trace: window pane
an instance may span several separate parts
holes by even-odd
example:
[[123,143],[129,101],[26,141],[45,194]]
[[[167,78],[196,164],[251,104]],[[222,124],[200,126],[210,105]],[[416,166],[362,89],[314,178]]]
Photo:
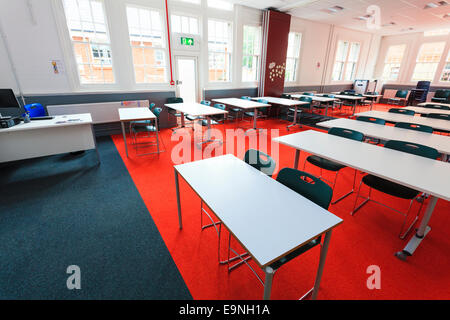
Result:
[[385,64],[382,77],[386,80],[398,80],[399,73],[404,54],[406,49],[406,45],[394,45],[390,46],[387,52],[385,60]]
[[433,81],[440,61],[442,57],[443,51],[445,47],[445,42],[438,42],[434,43],[426,43],[422,45],[417,58],[412,80],[415,81]]
[[63,0],[64,8],[70,36],[72,41],[75,57],[78,67],[79,78],[81,84],[106,84],[115,82],[113,68],[112,55],[104,8],[103,0]]
[[300,52],[301,44],[301,33],[290,32],[288,38],[288,45],[286,65],[285,76],[285,81],[292,82],[297,81],[297,69]]
[[[159,11],[138,7],[127,6],[127,14],[129,21],[129,27],[130,43],[132,50],[136,83],[163,83],[167,81],[166,72],[167,74],[165,41],[162,30],[162,18]],[[172,15],[171,19],[173,28],[181,27],[179,23],[179,16]],[[134,21],[130,21],[130,19],[138,19]]]
[[209,80],[213,82],[220,81],[226,82],[231,80],[230,74],[231,70],[232,35],[232,26],[231,22],[213,20],[209,19],[208,22],[208,40],[209,62]]
[[223,10],[227,10],[229,11],[233,10],[233,4],[230,2],[222,0],[207,0],[208,2],[208,6],[214,8]]
[[443,81],[449,82],[450,80],[450,51],[446,61],[446,65],[445,66],[440,80]]
[[243,30],[243,53],[242,76],[242,81],[247,82],[252,82],[258,80],[259,70],[259,62],[261,43],[261,27],[257,26],[250,26],[244,25]]

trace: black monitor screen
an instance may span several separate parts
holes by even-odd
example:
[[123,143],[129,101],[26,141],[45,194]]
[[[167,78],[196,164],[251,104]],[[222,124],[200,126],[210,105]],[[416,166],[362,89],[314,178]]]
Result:
[[18,102],[12,89],[0,89],[0,108],[19,108],[20,110],[20,106]]

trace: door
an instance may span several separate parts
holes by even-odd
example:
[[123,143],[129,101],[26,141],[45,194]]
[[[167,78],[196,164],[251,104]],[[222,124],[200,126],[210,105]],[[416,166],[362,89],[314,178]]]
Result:
[[176,72],[177,96],[183,98],[184,102],[189,103],[193,103],[198,102],[198,82],[197,61],[197,57],[181,56],[176,56]]

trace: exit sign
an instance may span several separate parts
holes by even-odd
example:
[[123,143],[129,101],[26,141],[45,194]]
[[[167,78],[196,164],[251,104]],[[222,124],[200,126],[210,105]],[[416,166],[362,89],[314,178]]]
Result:
[[182,37],[181,38],[181,44],[185,46],[194,46],[194,38]]

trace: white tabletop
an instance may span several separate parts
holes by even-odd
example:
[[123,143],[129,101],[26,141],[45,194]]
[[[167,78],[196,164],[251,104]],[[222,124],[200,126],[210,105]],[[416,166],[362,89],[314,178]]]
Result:
[[260,267],[264,267],[278,260],[285,255],[327,231],[340,224],[343,220],[327,211],[232,155],[227,155],[175,166],[177,171],[247,250]]
[[403,108],[414,111],[419,114],[450,114],[450,110],[438,109],[428,108],[422,107],[418,107],[409,106]]
[[299,94],[292,94],[291,97],[295,99],[299,99],[303,97],[307,97],[312,98],[313,101],[324,102],[330,102],[338,100],[334,98],[325,97],[321,96],[311,96]]
[[8,128],[0,129],[0,133],[6,133],[24,130],[32,130],[49,128],[69,126],[85,124],[92,124],[92,119],[90,113],[84,114],[78,114],[68,115],[54,116],[54,118],[49,120],[40,120],[32,121],[29,123],[25,123],[23,122],[15,126]]
[[367,97],[361,96],[344,95],[335,95],[335,98],[346,100],[363,100]]
[[257,97],[251,99],[256,100],[262,99],[274,104],[286,106],[293,106],[308,105],[309,103],[307,102],[295,100],[287,99],[272,97]]
[[411,123],[429,126],[437,130],[441,130],[450,131],[450,121],[446,120],[426,118],[427,117],[412,116],[401,114],[379,111],[369,111],[365,112],[359,113],[355,116],[364,116],[380,118],[390,122],[398,123],[401,122]]
[[271,105],[269,104],[265,104],[249,100],[236,98],[223,98],[221,99],[214,99],[211,101],[218,103],[227,105],[240,108],[241,109],[252,109],[265,107],[269,107]]
[[384,95],[378,94],[377,95],[371,94],[363,94],[364,97],[375,98],[381,97]]
[[228,113],[227,111],[212,107],[203,105],[198,103],[176,103],[174,104],[165,104],[166,107],[170,108],[182,113],[197,117],[202,116],[222,115]]
[[359,170],[391,181],[446,200],[450,200],[450,163],[426,158],[395,150],[315,131],[310,130],[273,139],[278,142],[296,149],[305,151]]
[[152,120],[157,118],[149,108],[141,107],[139,108],[120,108],[118,109],[120,121],[131,121],[148,120]]
[[450,104],[445,103],[429,102],[426,102],[418,104],[418,106],[433,105],[437,105],[446,106],[450,107]]
[[394,126],[387,126],[349,119],[343,118],[332,120],[318,123],[317,125],[327,128],[337,127],[349,129],[361,132],[367,137],[381,139],[386,141],[391,140],[397,140],[415,143],[425,145],[437,149],[442,154],[450,155],[450,138],[443,135],[433,134],[406,129],[393,127]]

